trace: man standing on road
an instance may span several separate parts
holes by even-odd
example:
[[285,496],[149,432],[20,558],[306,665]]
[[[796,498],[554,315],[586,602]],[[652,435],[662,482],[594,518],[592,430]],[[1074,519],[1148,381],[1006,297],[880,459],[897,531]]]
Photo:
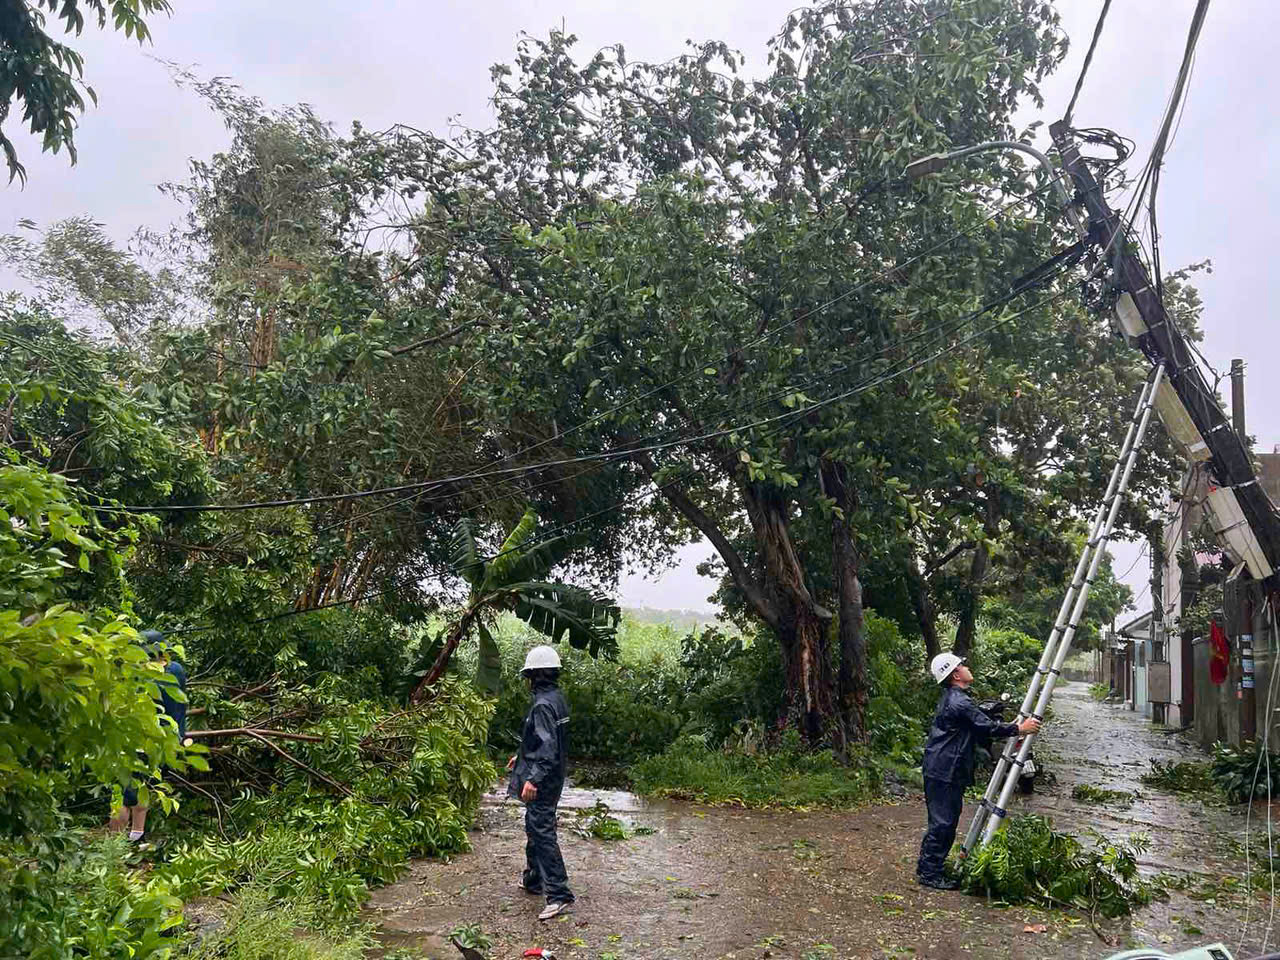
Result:
[[964,791],[973,781],[975,744],[979,740],[986,743],[993,739],[1035,733],[1040,729],[1040,721],[1030,717],[1017,724],[999,724],[979,709],[966,691],[974,677],[962,658],[952,653],[942,653],[933,658],[930,669],[937,683],[943,686],[924,751],[923,770],[928,821],[917,865],[917,880],[921,885],[944,890],[956,889],[959,883],[945,875],[944,865],[953,843],[962,809]]
[[567,773],[567,729],[569,718],[567,703],[557,684],[562,661],[551,646],[538,646],[528,652],[522,672],[532,689],[533,701],[524,724],[519,753],[512,757],[506,767],[512,772],[508,793],[525,803],[526,851],[527,863],[520,886],[528,893],[545,895],[547,905],[538,917],[543,922],[569,910],[575,899],[567,884],[567,875],[556,834],[557,806]]

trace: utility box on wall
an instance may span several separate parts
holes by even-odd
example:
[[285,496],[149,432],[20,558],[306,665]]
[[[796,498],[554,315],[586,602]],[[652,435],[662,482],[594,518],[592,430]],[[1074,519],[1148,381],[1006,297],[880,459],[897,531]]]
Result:
[[1148,695],[1150,702],[1167,704],[1172,702],[1171,693],[1171,664],[1166,661],[1154,661],[1147,664],[1147,671]]

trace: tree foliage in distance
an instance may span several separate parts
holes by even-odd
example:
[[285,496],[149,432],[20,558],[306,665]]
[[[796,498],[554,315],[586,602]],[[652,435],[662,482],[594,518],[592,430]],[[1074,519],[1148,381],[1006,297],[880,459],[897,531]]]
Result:
[[[65,147],[74,164],[76,157],[74,138],[76,115],[86,109],[82,91],[97,103],[95,90],[83,83],[83,56],[75,50],[50,36],[48,18],[52,16],[61,21],[65,33],[82,33],[87,15],[105,30],[109,18],[114,28],[143,43],[151,36],[144,17],[172,10],[168,0],[7,0],[0,13],[0,128],[4,124],[15,101],[23,106],[22,119],[32,134],[43,138],[43,150],[55,153]],[[13,141],[0,130],[0,149],[4,153],[11,181],[16,177],[25,182],[26,174]]]

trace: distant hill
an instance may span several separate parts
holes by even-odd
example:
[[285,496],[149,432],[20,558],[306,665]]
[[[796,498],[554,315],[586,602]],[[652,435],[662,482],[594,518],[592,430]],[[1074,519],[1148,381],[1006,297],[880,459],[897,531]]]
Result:
[[690,630],[702,625],[713,624],[718,616],[712,611],[654,609],[646,607],[623,607],[624,617],[644,623],[666,624],[678,630]]

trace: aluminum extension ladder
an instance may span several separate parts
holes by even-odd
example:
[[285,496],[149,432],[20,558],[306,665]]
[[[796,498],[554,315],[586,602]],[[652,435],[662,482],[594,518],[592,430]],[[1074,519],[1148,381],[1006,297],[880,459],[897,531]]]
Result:
[[[1031,716],[1042,720],[1086,607],[1089,593],[1110,537],[1132,473],[1137,453],[1148,427],[1158,388],[1164,376],[1164,366],[1160,363],[1145,384],[1114,468],[1105,497],[1100,505],[1050,636],[1017,716],[1017,723]],[[1034,739],[1034,734],[1022,738],[1020,747],[1018,736],[1010,737],[998,761],[980,805],[973,817],[961,848],[962,856],[974,849],[980,834],[982,845],[992,838],[1007,814],[1007,808]]]

